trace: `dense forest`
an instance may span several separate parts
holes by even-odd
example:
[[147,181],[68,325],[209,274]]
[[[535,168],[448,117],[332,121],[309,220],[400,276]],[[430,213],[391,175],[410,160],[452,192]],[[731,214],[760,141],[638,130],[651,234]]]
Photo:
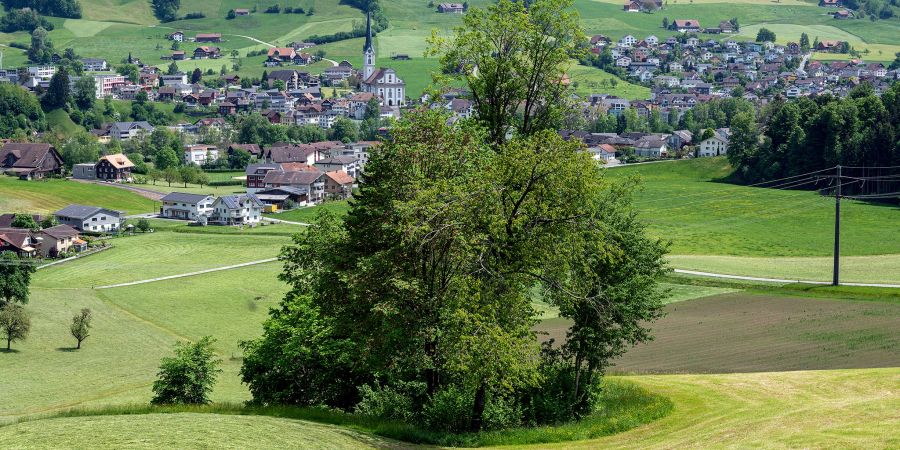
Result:
[[778,100],[761,110],[758,118],[746,111],[736,115],[731,124],[732,136],[728,151],[728,158],[736,169],[736,175],[744,182],[756,182],[794,176],[840,165],[861,168],[900,166],[900,82],[878,97],[867,83],[857,87],[845,98],[821,96],[790,101]]

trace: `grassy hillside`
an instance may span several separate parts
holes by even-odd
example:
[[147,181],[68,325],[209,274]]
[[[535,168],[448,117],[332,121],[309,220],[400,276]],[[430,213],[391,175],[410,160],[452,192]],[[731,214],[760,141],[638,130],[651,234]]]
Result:
[[187,413],[58,418],[24,423],[0,428],[0,446],[7,448],[40,448],[44,447],[109,449],[130,448],[139,449],[178,448],[286,448],[318,448],[341,449],[384,448],[394,445],[389,440],[331,425],[270,417]]
[[[606,173],[615,180],[635,176],[641,180],[641,190],[635,194],[635,205],[655,236],[672,241],[671,253],[681,255],[790,256],[831,256],[833,242],[834,200],[809,191],[798,191],[745,187],[717,181],[729,175],[731,170],[725,158],[702,158],[692,160],[668,162],[610,169]],[[843,254],[848,256],[894,254],[900,253],[900,223],[897,208],[845,201],[842,206],[842,236]]]
[[11,212],[50,213],[71,204],[80,204],[100,206],[111,209],[124,211],[130,214],[151,212],[156,210],[157,206],[155,202],[126,190],[107,186],[83,183],[58,179],[35,181],[22,181],[12,177],[0,175],[0,211]]

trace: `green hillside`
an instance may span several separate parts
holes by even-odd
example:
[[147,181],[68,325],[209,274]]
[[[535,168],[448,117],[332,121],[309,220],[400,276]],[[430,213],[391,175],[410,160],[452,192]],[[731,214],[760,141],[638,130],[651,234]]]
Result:
[[108,186],[56,179],[26,182],[10,176],[0,175],[0,211],[7,212],[17,212],[46,213],[55,211],[70,204],[84,204],[100,206],[111,209],[124,211],[130,214],[143,213],[155,211],[158,203],[126,190]]

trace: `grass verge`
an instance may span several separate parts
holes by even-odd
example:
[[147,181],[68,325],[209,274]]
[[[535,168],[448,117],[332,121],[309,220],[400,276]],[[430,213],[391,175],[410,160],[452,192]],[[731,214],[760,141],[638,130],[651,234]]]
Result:
[[[580,421],[554,426],[514,429],[479,433],[455,434],[424,430],[409,424],[366,416],[362,416],[324,408],[309,408],[286,406],[248,406],[232,403],[223,403],[200,406],[181,405],[176,406],[128,405],[121,406],[71,410],[47,415],[26,418],[5,426],[14,427],[18,424],[51,419],[114,416],[174,414],[205,414],[251,416],[263,416],[308,421],[339,426],[388,438],[419,444],[478,447],[500,445],[520,445],[563,442],[596,438],[622,432],[664,417],[672,412],[673,403],[664,397],[650,392],[632,382],[621,380],[605,380],[598,409],[594,414]],[[153,434],[153,430],[149,430],[145,427],[135,427],[131,432]],[[72,445],[78,446],[90,444],[91,436],[82,441],[71,441]],[[2,440],[4,426],[0,427],[0,443]],[[178,430],[169,430],[172,434]]]

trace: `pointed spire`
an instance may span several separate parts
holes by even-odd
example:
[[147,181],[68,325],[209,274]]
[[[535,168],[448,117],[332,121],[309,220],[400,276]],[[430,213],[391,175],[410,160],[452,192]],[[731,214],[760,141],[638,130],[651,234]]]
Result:
[[366,33],[366,38],[364,46],[364,52],[372,48],[372,41],[371,18],[371,12],[367,10]]

